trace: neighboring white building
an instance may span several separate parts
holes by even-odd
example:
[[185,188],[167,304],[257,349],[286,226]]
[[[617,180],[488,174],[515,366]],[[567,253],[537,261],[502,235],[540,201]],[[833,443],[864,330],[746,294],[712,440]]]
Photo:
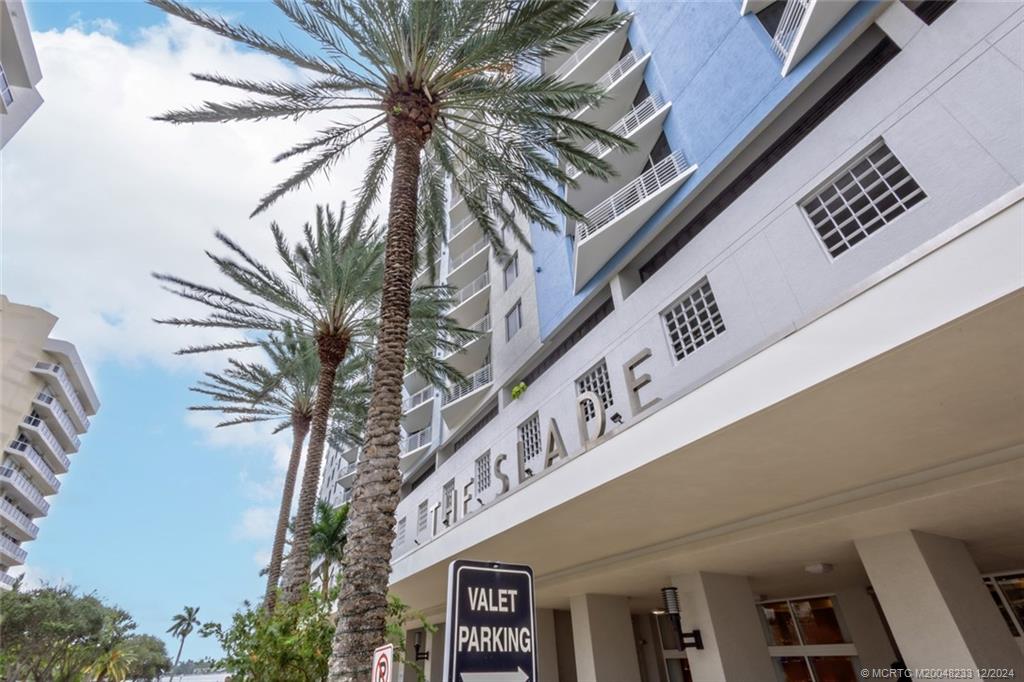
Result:
[[41,105],[43,100],[36,87],[43,78],[34,48],[25,7],[19,0],[0,0],[0,148],[6,145],[28,119]]
[[39,308],[11,303],[6,296],[0,296],[0,369],[3,375],[0,389],[0,443],[4,444],[0,462],[0,587],[7,588],[15,581],[9,574],[11,568],[26,563],[26,543],[36,539],[38,531],[35,520],[48,514],[53,494],[57,494],[71,465],[71,456],[80,449],[80,435],[88,430],[91,418],[99,408],[98,398],[73,344],[49,336],[58,318]]
[[[543,66],[545,72],[606,87],[607,102],[577,115],[618,129],[638,145],[635,153],[606,152],[620,173],[608,183],[585,177],[564,192],[589,220],[552,234],[523,223],[533,243],[499,263],[453,183],[449,234],[439,264],[441,280],[458,289],[454,318],[486,333],[450,359],[469,379],[438,393],[415,373],[406,377],[403,499],[397,511],[392,591],[435,623],[444,621],[447,565],[456,558],[528,563],[536,573],[542,682],[675,682],[683,680],[852,680],[901,658],[909,668],[1024,670],[1024,131],[1024,8],[1018,3],[913,1],[738,0],[706,3],[599,1],[591,12],[631,11],[624,29]],[[705,648],[680,650],[660,592],[677,588],[684,629],[700,629]],[[408,642],[428,652],[428,680],[440,680],[444,627],[433,634],[412,630]]]

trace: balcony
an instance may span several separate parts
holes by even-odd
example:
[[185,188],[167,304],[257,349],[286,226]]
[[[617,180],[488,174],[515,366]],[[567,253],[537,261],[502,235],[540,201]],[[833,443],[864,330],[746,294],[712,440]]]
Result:
[[454,428],[466,419],[487,394],[487,389],[492,383],[492,366],[488,364],[467,376],[465,380],[449,386],[444,393],[441,413],[444,420],[450,428]]
[[341,485],[345,489],[349,489],[354,481],[358,463],[358,461],[353,461],[340,468],[338,474],[338,485]]
[[24,563],[28,553],[17,544],[6,537],[0,535],[0,562],[9,565],[20,565]]
[[8,589],[13,588],[17,580],[17,579],[11,576],[4,571],[0,570],[0,587]]
[[449,238],[447,243],[450,253],[462,253],[483,237],[483,233],[474,217],[470,216],[451,228]]
[[468,282],[487,270],[490,245],[490,240],[484,237],[457,254],[449,256],[449,265],[447,283],[453,286],[459,286]]
[[[572,52],[565,52],[545,58],[544,63],[544,72],[548,74],[563,73],[567,63],[577,57],[579,53],[589,46],[584,45]],[[599,17],[606,17],[611,15],[615,9],[615,2],[612,0],[599,0],[592,3],[585,14],[581,18],[581,20],[587,20]]]
[[566,59],[552,74],[555,78],[569,82],[582,83],[594,83],[614,65],[623,51],[626,41],[630,22],[626,21],[618,30],[599,36],[581,46]]
[[28,415],[23,420],[21,428],[31,439],[38,452],[42,454],[53,471],[58,474],[66,473],[71,463],[64,449],[57,438],[42,419]]
[[63,447],[65,451],[73,453],[78,451],[80,447],[80,441],[75,426],[55,396],[43,391],[38,394],[33,401],[39,413],[51,423],[57,426],[53,431]]
[[419,462],[419,457],[427,452],[432,444],[432,428],[428,427],[407,436],[400,442],[400,469],[403,474]]
[[432,386],[427,386],[404,399],[402,407],[403,413],[401,422],[403,427],[409,431],[417,431],[429,425],[433,411],[434,399],[436,395],[436,389]]
[[38,361],[32,371],[36,374],[41,376],[54,391],[63,404],[70,407],[70,417],[76,423],[77,432],[83,433],[89,429],[90,422],[84,407],[78,397],[77,390],[60,364]]
[[608,71],[594,83],[606,93],[604,99],[595,105],[583,109],[573,116],[578,119],[605,128],[610,127],[626,113],[642,81],[645,68],[650,56],[649,54],[640,55],[635,51],[631,51],[624,56]]
[[491,319],[489,313],[485,315],[472,324],[465,327],[471,331],[476,332],[477,336],[469,341],[458,350],[445,357],[446,362],[461,374],[467,375],[479,369],[485,364],[491,348]]
[[786,4],[783,14],[772,40],[772,48],[783,63],[781,74],[785,76],[816,46],[847,13],[857,2],[848,0],[785,0]]
[[27,541],[34,540],[38,534],[38,527],[32,522],[31,518],[22,512],[13,504],[4,499],[0,498],[0,519],[2,519],[5,531],[14,536],[21,541]]
[[59,491],[61,483],[52,470],[28,441],[14,440],[4,449],[7,453],[19,458],[23,467],[34,472],[37,488],[45,495],[55,494]]
[[0,467],[0,486],[7,491],[20,503],[29,508],[39,516],[44,516],[48,513],[50,506],[42,495],[24,475],[10,467]]
[[489,311],[490,271],[485,271],[484,273],[455,292],[453,296],[453,306],[449,314],[454,319],[462,325],[473,324]]
[[586,221],[576,226],[575,269],[575,288],[577,292],[605,265],[648,220],[668,198],[696,169],[696,164],[688,164],[681,151],[676,151],[660,161],[647,171],[586,214]]
[[433,277],[430,276],[431,269],[428,264],[423,264],[413,276],[413,287],[426,286],[437,283],[440,278],[440,273],[441,257],[434,260]]
[[617,175],[605,180],[590,176],[580,177],[580,172],[571,166],[567,169],[571,176],[578,178],[578,187],[567,186],[565,199],[578,210],[586,211],[593,207],[598,201],[615,193],[641,172],[662,130],[664,121],[671,106],[657,96],[651,96],[634,107],[609,130],[633,142],[637,147],[633,150],[611,148],[600,143],[591,144],[586,151],[608,162],[617,171]]

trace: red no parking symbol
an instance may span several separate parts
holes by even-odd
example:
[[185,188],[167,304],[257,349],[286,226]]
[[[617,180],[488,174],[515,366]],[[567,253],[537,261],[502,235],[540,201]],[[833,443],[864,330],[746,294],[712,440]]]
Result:
[[374,651],[371,669],[372,673],[372,682],[392,682],[392,674],[393,654],[394,648],[392,644],[388,644],[378,648]]

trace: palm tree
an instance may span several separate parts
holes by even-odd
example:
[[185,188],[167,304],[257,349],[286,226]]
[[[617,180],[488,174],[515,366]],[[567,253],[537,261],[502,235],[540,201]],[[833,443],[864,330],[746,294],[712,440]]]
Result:
[[373,648],[384,639],[390,555],[399,493],[398,443],[402,379],[417,242],[426,246],[427,263],[433,263],[444,224],[446,175],[499,255],[507,253],[498,230],[505,226],[526,245],[526,236],[513,219],[516,213],[546,229],[559,230],[558,214],[583,222],[586,218],[564,200],[556,186],[576,184],[562,160],[586,174],[604,178],[612,174],[611,166],[584,149],[592,142],[628,147],[624,139],[567,114],[598,102],[603,95],[597,86],[540,75],[536,67],[553,54],[568,52],[621,26],[627,16],[587,17],[589,0],[464,0],[457,2],[415,0],[274,0],[290,21],[319,44],[322,54],[312,54],[239,24],[199,11],[177,0],[149,0],[153,5],[217,34],[279,58],[313,74],[301,83],[255,81],[201,73],[195,78],[246,92],[251,98],[169,112],[158,118],[175,123],[243,121],[341,111],[349,116],[279,154],[278,160],[306,157],[298,170],[265,196],[256,208],[257,213],[318,173],[328,173],[357,140],[375,140],[355,214],[360,218],[373,208],[390,171],[385,274],[373,392],[367,422],[368,443],[351,504],[352,520],[332,672],[337,679],[349,680],[366,670]]
[[[292,329],[313,339],[311,346],[318,368],[306,460],[301,483],[290,558],[284,572],[283,591],[290,602],[298,601],[310,577],[309,540],[329,420],[335,401],[334,391],[339,367],[350,352],[370,358],[379,323],[377,317],[384,274],[384,243],[379,231],[351,221],[345,226],[345,207],[336,215],[329,209],[317,206],[315,226],[306,223],[303,240],[292,249],[276,222],[270,226],[286,276],[281,276],[222,233],[215,235],[231,254],[224,256],[206,253],[224,275],[245,293],[239,294],[165,274],[154,274],[171,292],[209,307],[212,312],[205,318],[176,318],[156,321],[171,325],[220,328],[270,334]],[[431,334],[432,347],[445,353],[459,349],[473,334],[458,327],[444,312],[451,306],[450,289],[428,286],[415,292],[411,328]],[[250,348],[266,345],[264,340],[247,338],[238,341],[187,347],[179,353],[192,353]],[[419,359],[420,366],[438,383],[458,374],[434,357]]]
[[343,504],[335,508],[328,502],[322,499],[317,501],[316,518],[311,534],[310,549],[312,560],[321,559],[320,572],[321,589],[324,599],[328,599],[331,583],[331,569],[332,565],[341,561],[347,540],[346,529],[348,513],[348,504]]
[[195,607],[185,606],[182,613],[176,614],[172,619],[172,625],[166,632],[172,634],[172,636],[180,639],[179,647],[172,670],[178,666],[182,652],[183,646],[187,637],[199,623],[197,616],[200,607]]

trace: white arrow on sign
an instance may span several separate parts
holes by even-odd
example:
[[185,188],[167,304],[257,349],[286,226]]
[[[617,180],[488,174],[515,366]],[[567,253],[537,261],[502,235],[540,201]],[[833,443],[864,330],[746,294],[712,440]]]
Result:
[[461,673],[462,682],[528,682],[529,677],[520,667],[516,671],[506,672],[465,672]]

